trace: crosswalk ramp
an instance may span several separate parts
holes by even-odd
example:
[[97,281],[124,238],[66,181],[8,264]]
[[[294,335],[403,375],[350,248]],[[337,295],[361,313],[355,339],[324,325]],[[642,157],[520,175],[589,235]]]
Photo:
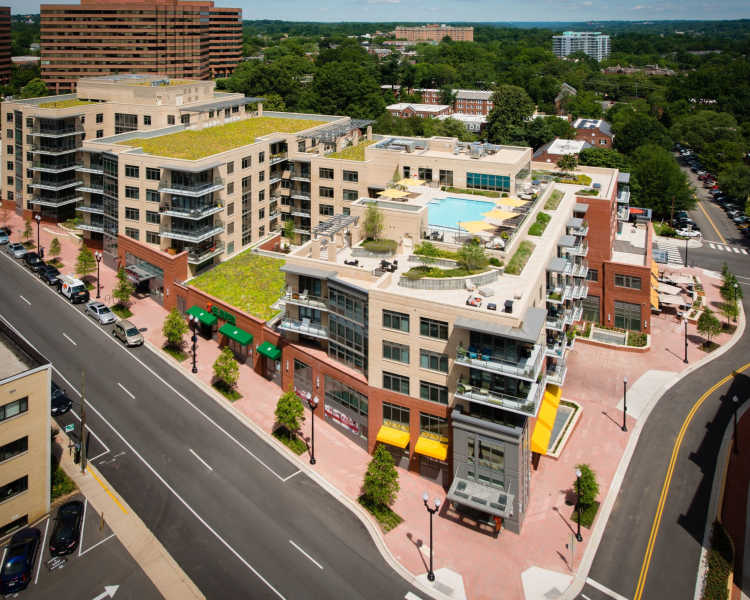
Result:
[[748,255],[748,251],[744,248],[729,245],[716,242],[707,242],[708,247],[715,250],[728,252],[733,253]]
[[674,240],[660,239],[654,243],[654,247],[658,250],[660,250],[666,254],[668,263],[684,265],[684,243]]

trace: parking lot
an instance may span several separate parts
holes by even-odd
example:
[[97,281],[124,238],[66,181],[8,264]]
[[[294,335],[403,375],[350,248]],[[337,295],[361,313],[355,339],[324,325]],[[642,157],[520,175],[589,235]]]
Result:
[[43,541],[37,556],[32,579],[26,590],[5,597],[10,598],[48,599],[54,597],[73,598],[83,600],[102,600],[113,597],[117,600],[137,599],[142,600],[158,599],[162,597],[155,587],[112,532],[106,522],[106,515],[100,515],[88,504],[83,496],[76,494],[64,500],[80,500],[84,502],[84,514],[79,545],[74,552],[64,557],[57,558],[50,555],[48,548],[57,506],[52,511],[52,518],[46,518],[34,525],[41,533]]

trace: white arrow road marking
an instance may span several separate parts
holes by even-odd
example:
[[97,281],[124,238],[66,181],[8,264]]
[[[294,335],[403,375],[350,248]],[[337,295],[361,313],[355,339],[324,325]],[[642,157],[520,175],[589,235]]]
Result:
[[93,600],[103,600],[106,598],[112,598],[115,594],[119,588],[119,585],[113,585],[111,586],[104,586],[105,591],[93,598]]

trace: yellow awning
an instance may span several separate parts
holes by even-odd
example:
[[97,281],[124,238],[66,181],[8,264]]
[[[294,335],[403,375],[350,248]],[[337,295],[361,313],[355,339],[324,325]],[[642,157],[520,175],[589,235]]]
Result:
[[408,446],[410,440],[410,436],[408,432],[384,425],[379,429],[376,440],[403,449]]
[[400,198],[408,196],[408,192],[400,190],[394,188],[390,188],[378,193],[380,194],[377,195],[392,198]]
[[441,461],[446,461],[448,450],[448,445],[439,441],[421,435],[418,440],[414,449],[415,452]]
[[516,207],[527,205],[528,201],[515,198],[503,198],[499,200],[496,200],[496,204],[501,206]]
[[652,287],[650,290],[650,299],[651,305],[654,309],[658,310],[659,308],[659,295],[657,290]]
[[422,180],[414,178],[405,178],[398,181],[396,185],[407,187],[408,186],[419,186],[424,184],[425,182]]
[[506,211],[501,209],[496,208],[482,214],[487,218],[492,219],[498,221],[502,221],[519,216],[518,214],[510,211]]
[[652,260],[651,269],[652,274],[658,279],[658,266],[656,262]]
[[545,392],[539,411],[531,440],[531,447],[532,451],[542,455],[546,455],[558,409],[562,391],[559,386],[552,385],[548,385]]
[[477,233],[488,230],[494,228],[494,226],[484,221],[471,221],[467,222],[459,222],[459,228],[463,229],[471,233]]

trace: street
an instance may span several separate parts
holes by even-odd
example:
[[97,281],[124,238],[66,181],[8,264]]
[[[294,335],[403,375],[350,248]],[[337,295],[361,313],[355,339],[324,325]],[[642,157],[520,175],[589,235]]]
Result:
[[80,395],[85,393],[87,420],[97,438],[94,463],[208,598],[403,598],[411,588],[383,560],[360,521],[338,502],[204,392],[146,348],[126,349],[101,327],[24,269],[19,262],[4,254],[0,258],[3,285],[0,289],[0,316],[53,362],[55,377],[74,401],[74,410],[80,415]]

